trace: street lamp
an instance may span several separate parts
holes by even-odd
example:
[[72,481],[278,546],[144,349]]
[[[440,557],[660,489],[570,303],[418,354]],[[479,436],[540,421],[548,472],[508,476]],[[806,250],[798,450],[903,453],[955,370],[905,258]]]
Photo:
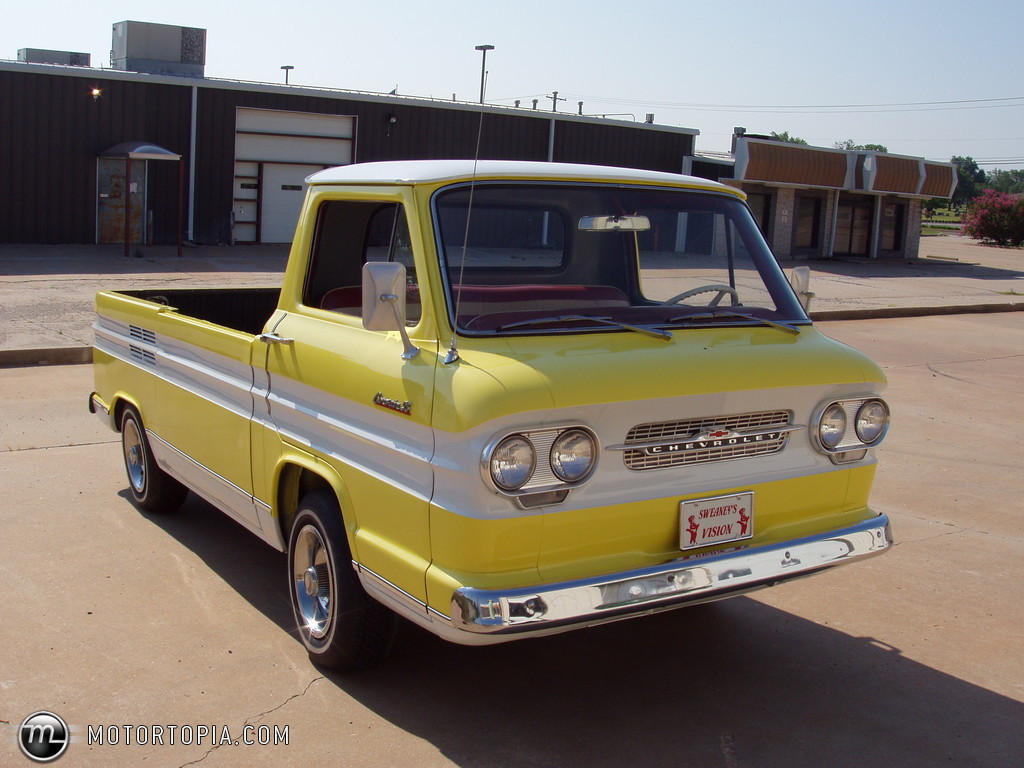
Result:
[[294,65],[283,65],[280,67],[285,73],[285,84],[289,84],[289,76],[290,70],[294,69]]
[[480,104],[484,103],[485,82],[486,74],[486,57],[487,51],[494,49],[494,45],[476,45],[474,49],[482,52],[481,82],[480,91]]

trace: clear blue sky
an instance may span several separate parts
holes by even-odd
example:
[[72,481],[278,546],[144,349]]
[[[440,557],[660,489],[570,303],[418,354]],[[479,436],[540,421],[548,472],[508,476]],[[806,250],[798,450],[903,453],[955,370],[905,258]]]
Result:
[[567,99],[558,110],[575,112],[582,99],[585,114],[629,113],[639,120],[654,112],[656,123],[697,128],[697,150],[727,151],[734,125],[755,133],[786,131],[823,147],[845,139],[886,145],[892,152],[947,161],[951,155],[971,155],[986,168],[1024,168],[1024,4],[1002,0],[905,2],[808,0],[689,2],[682,0],[633,0],[629,3],[600,0],[519,0],[515,2],[383,0],[369,3],[252,0],[242,3],[174,1],[10,3],[0,26],[0,58],[16,59],[20,47],[90,52],[94,66],[108,66],[112,23],[130,20],[206,28],[208,77],[283,83],[282,64],[292,64],[291,83],[382,92],[398,87],[400,94],[478,100],[481,58],[474,45],[494,44],[487,58],[487,102],[511,105],[516,98],[550,109],[552,90]]

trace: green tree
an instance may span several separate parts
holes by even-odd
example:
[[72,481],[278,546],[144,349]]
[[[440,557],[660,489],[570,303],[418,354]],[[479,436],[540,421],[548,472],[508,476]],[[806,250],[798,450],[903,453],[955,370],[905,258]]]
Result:
[[951,161],[956,167],[958,178],[957,186],[951,200],[954,205],[960,205],[968,203],[980,194],[987,181],[986,172],[980,168],[975,160],[969,156],[952,156]]
[[997,191],[1012,194],[1017,194],[1024,193],[1024,170],[1019,169],[1009,170],[994,169],[987,176],[987,183],[989,187]]
[[848,139],[840,142],[835,142],[834,146],[838,149],[857,151],[873,151],[877,152],[888,153],[888,149],[885,145],[871,143],[865,144],[857,144],[852,139]]
[[787,130],[780,133],[772,131],[770,135],[772,138],[787,143],[802,145],[809,145],[808,141],[802,138],[791,136]]

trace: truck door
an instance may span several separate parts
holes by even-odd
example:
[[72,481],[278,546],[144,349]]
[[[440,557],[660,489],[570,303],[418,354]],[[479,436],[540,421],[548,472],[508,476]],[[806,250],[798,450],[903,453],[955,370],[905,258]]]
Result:
[[[327,474],[340,479],[343,489],[338,500],[353,544],[353,558],[410,595],[425,601],[424,573],[429,562],[428,502],[431,496],[433,439],[430,424],[437,341],[425,339],[416,266],[402,197],[393,192],[321,201],[315,213],[308,255],[293,250],[290,272],[282,293],[282,316],[268,342],[268,410],[281,451],[266,450],[266,462],[287,461],[289,453],[308,455],[324,465]],[[366,261],[401,261],[407,268],[408,333],[422,352],[412,359],[404,359],[398,335],[365,330],[361,320],[361,270]],[[299,260],[305,258],[304,279],[299,278]],[[268,478],[276,468],[267,466]]]

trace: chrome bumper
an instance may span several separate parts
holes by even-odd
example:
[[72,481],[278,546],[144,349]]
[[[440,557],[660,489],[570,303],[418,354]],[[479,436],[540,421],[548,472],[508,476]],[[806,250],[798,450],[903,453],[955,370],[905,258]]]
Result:
[[92,392],[89,396],[88,403],[88,409],[90,413],[96,414],[107,427],[115,431],[119,430],[114,420],[114,416],[109,405],[103,401],[101,397],[96,392]]
[[563,626],[594,623],[724,598],[775,584],[886,551],[893,544],[888,519],[884,514],[858,525],[820,535],[767,546],[678,560],[659,566],[535,588],[490,591],[462,587],[453,595],[451,609],[452,627],[458,630],[484,634],[541,633]]

